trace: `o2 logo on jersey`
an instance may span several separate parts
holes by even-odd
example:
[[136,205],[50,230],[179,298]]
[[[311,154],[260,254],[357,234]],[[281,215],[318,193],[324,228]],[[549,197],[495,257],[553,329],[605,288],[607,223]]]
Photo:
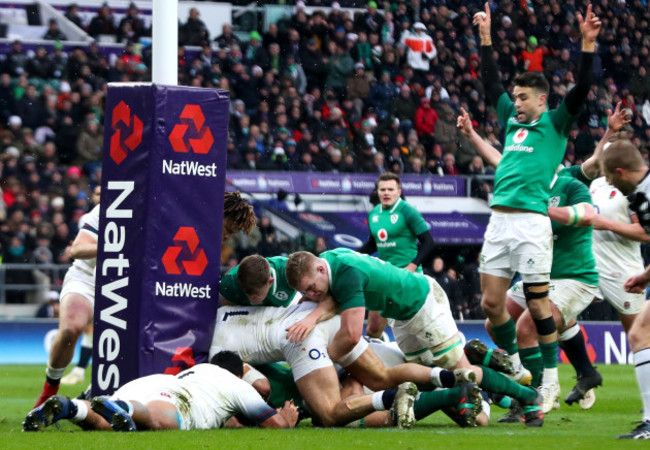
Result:
[[385,242],[388,238],[388,234],[386,230],[383,228],[377,232],[377,236],[378,238],[381,242]]
[[396,224],[399,219],[399,215],[397,214],[393,214],[390,216],[390,220],[392,224]]
[[527,138],[528,134],[528,130],[524,128],[520,128],[515,134],[512,139],[515,144],[519,144],[521,143]]

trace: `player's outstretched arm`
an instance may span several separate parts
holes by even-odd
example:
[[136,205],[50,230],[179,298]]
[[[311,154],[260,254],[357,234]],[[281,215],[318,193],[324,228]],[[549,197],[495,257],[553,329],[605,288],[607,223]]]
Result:
[[595,213],[593,207],[588,203],[577,203],[579,204],[562,207],[549,207],[547,210],[548,215],[551,220],[565,225],[579,227],[587,227],[593,224]]
[[614,111],[608,110],[608,127],[602,138],[598,143],[591,157],[586,160],[582,165],[582,170],[585,176],[590,179],[595,178],[599,170],[599,160],[606,144],[611,137],[613,135],[618,132],[627,124],[631,122],[631,117],[626,109],[621,109],[622,102],[618,102]]
[[491,14],[489,5],[486,1],[485,6],[485,11],[475,14],[473,20],[473,24],[478,26],[481,43],[481,70],[483,81],[486,91],[486,95],[488,99],[493,106],[497,105],[499,97],[506,92],[500,80],[497,66],[492,53],[493,51],[491,35]]
[[457,120],[457,126],[461,131],[468,138],[470,142],[476,149],[481,157],[491,166],[496,167],[502,157],[500,152],[482,139],[479,134],[475,131],[471,123],[471,120],[468,113],[461,106],[461,113]]
[[639,222],[636,214],[629,216],[633,223],[624,223],[609,219],[599,214],[596,214],[593,221],[594,229],[599,230],[604,230],[613,232],[627,239],[640,242],[646,243],[650,242],[650,236],[645,231]]
[[564,101],[570,114],[574,115],[578,114],[581,106],[586,98],[592,83],[593,65],[593,58],[595,50],[596,40],[602,24],[599,19],[592,11],[592,5],[590,4],[584,17],[579,13],[576,14],[582,35],[582,56],[576,84],[567,94]]

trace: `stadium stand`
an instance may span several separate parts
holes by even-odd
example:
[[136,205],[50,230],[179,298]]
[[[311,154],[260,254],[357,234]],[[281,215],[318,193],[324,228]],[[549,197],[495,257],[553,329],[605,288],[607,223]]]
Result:
[[[461,106],[471,112],[474,126],[485,139],[499,148],[503,132],[493,109],[485,104],[480,75],[476,35],[470,17],[483,6],[481,1],[320,1],[245,6],[240,2],[179,2],[179,84],[230,90],[231,117],[227,159],[229,172],[241,178],[252,171],[268,173],[267,180],[279,173],[323,173],[342,180],[389,170],[404,175],[426,175],[451,180],[448,175],[460,175],[462,190],[459,214],[485,215],[491,194],[491,169],[485,166],[454,124]],[[100,181],[105,92],[107,82],[151,80],[151,1],[25,1],[0,2],[0,101],[0,240],[3,262],[67,264],[64,248],[76,231],[76,220],[91,207],[87,193]],[[579,164],[589,155],[604,130],[608,110],[620,100],[634,114],[629,133],[646,160],[650,143],[650,85],[647,72],[650,65],[649,8],[640,0],[624,2],[592,1],[603,22],[594,68],[595,83],[567,146],[564,165]],[[541,67],[551,83],[550,107],[556,106],[574,82],[579,43],[575,12],[586,7],[584,0],[519,2],[508,0],[491,3],[497,61],[506,82],[519,72]],[[312,193],[273,189],[250,193],[260,216],[277,220],[275,233],[235,236],[223,250],[224,269],[254,251],[289,251],[323,244],[326,232],[288,234],[280,222],[302,227],[300,213],[339,211],[342,204],[358,215],[368,210],[367,194],[345,194],[344,186],[334,202]],[[476,298],[476,245],[448,245],[437,248],[461,285],[466,298]],[[400,38],[418,22],[433,39],[436,51],[427,71],[412,62],[411,45]],[[33,275],[1,270],[5,283],[34,284]],[[26,302],[24,291],[5,295],[6,302]],[[426,208],[429,193],[408,198]],[[449,206],[441,196],[441,206],[424,212],[440,213]],[[59,34],[49,28],[52,20],[58,25]],[[250,190],[235,183],[230,189]],[[483,227],[479,216],[470,218]],[[57,287],[60,277],[49,281]]]

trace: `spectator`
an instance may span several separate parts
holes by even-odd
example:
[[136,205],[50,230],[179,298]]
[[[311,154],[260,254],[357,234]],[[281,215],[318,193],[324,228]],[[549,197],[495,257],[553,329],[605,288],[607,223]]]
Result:
[[79,7],[77,3],[71,3],[66,9],[65,18],[81,29],[85,29],[85,28],[80,15],[79,14]]
[[114,18],[107,3],[103,3],[98,12],[97,16],[93,17],[88,27],[88,34],[96,39],[101,35],[115,35],[116,33]]
[[48,40],[52,40],[63,41],[67,40],[67,36],[59,29],[58,22],[53,18],[49,20],[48,28],[42,39]]
[[40,318],[58,318],[59,316],[60,303],[59,302],[59,293],[56,291],[49,291],[46,295],[45,301],[38,309],[35,317]]
[[202,45],[203,42],[209,40],[209,32],[207,27],[203,21],[199,18],[200,14],[198,8],[191,8],[186,23],[182,25],[179,35],[179,41],[181,45],[193,45],[197,46]]
[[131,2],[126,12],[126,14],[121,20],[118,27],[117,34],[118,42],[131,41],[138,41],[143,36],[147,35],[143,19],[139,17],[139,13],[136,3]]
[[451,153],[446,153],[443,158],[444,160],[444,165],[443,169],[446,175],[450,175],[455,176],[459,174],[458,168],[457,167],[455,163],[455,158],[453,154]]
[[413,26],[413,32],[407,31],[402,34],[400,44],[406,48],[407,64],[417,73],[417,77],[421,82],[425,78],[424,74],[429,71],[430,66],[429,61],[435,58],[437,54],[437,50],[432,38],[427,32],[425,24],[417,21]]
[[436,121],[438,121],[439,117],[435,110],[431,108],[430,100],[423,96],[420,100],[420,105],[415,114],[415,129],[419,138],[428,144],[432,144]]

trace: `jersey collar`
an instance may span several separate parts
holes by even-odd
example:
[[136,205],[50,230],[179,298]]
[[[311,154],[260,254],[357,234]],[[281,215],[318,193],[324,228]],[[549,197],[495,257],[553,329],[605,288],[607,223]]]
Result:
[[[402,200],[401,197],[398,197],[398,199],[388,212],[393,213],[396,208]],[[382,212],[384,212],[383,207],[383,205],[380,205],[381,211]]]
[[270,294],[275,294],[277,290],[277,276],[276,271],[272,266],[270,269],[272,278],[274,279]]
[[331,267],[329,263],[326,259],[322,258],[326,265],[328,273],[328,280],[330,291],[332,287],[332,274]]

